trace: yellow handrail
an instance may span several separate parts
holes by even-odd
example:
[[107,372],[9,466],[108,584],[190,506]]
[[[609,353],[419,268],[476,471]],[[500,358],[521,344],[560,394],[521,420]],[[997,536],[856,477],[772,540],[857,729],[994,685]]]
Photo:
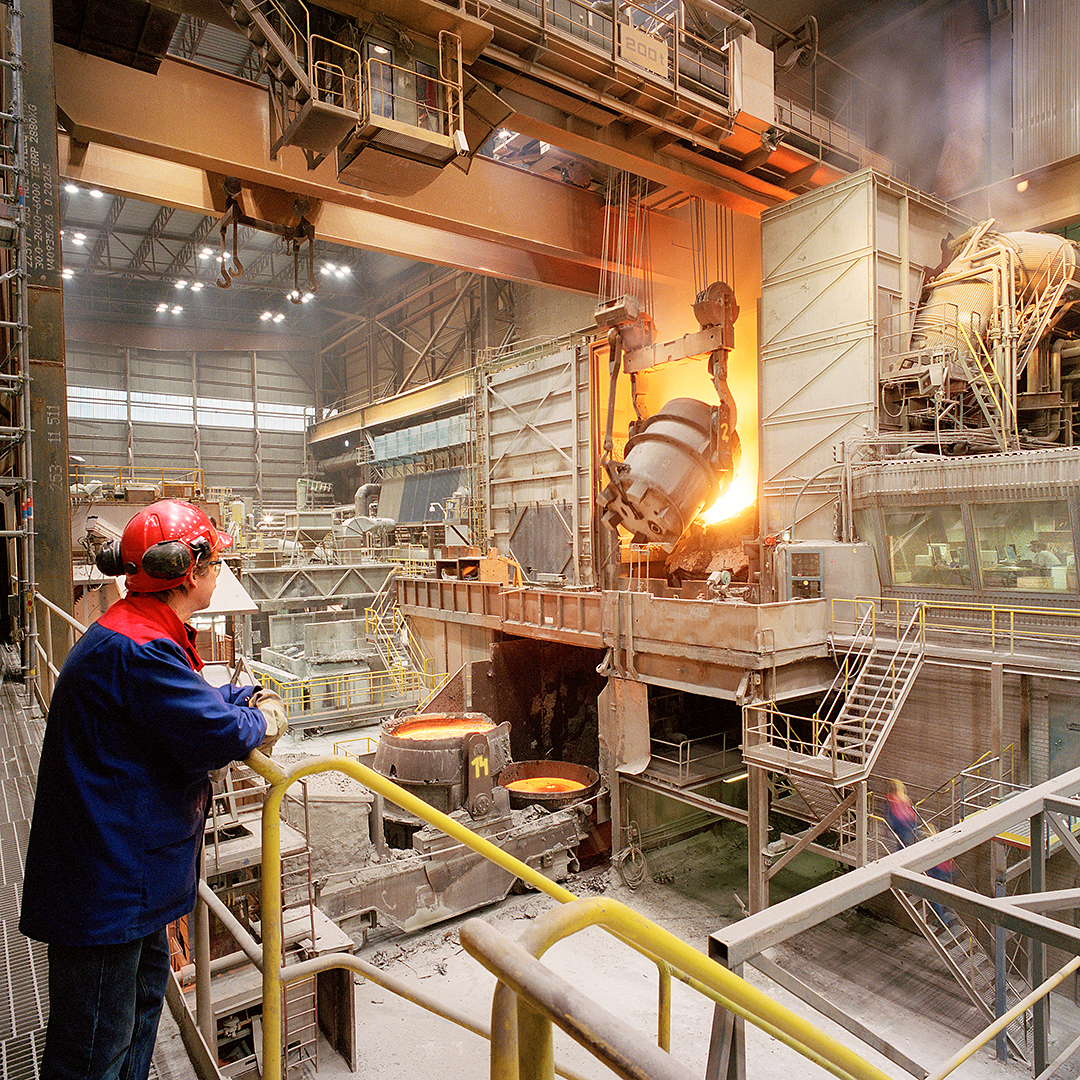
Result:
[[[1007,447],[1010,432],[1006,427],[1010,412],[1012,417],[1012,433],[1019,439],[1016,430],[1016,412],[1008,392],[1001,379],[981,337],[976,336],[976,340],[986,357],[987,365],[983,364],[963,324],[958,321],[958,325],[981,376],[994,398],[1004,406],[1001,410],[1002,439]],[[997,383],[997,393],[993,384]],[[993,376],[992,382],[989,374]]]
[[[570,891],[389,780],[356,761],[341,757],[317,757],[285,768],[255,750],[245,763],[268,783],[262,814],[263,1025],[264,1029],[263,1080],[280,1080],[282,1073],[283,987],[318,970],[350,965],[331,955],[283,968],[282,907],[280,851],[280,815],[282,802],[289,785],[304,777],[328,771],[340,771],[549,896],[565,905],[579,899]],[[639,929],[650,928],[664,948],[662,957],[682,981],[805,1054],[813,1060],[823,1053],[822,1064],[837,1076],[873,1080],[888,1080],[887,1076],[819,1030],[688,945],[640,917],[629,912],[630,945],[653,959],[651,948],[633,937]],[[827,1062],[848,1061],[855,1071],[832,1069]],[[802,1032],[797,1039],[790,1032]]]
[[[887,1074],[818,1028],[700,951],[617,901],[607,898],[578,899],[538,916],[521,937],[520,947],[537,959],[554,943],[589,926],[600,925],[649,956],[658,957],[708,990],[708,996],[726,1009],[777,1039],[835,1076],[865,1080],[889,1080]],[[461,929],[460,938],[465,949],[501,980],[493,1008],[493,1031],[505,1026],[495,1021],[506,1019],[508,1013],[507,978],[510,971],[490,949],[482,949],[474,931],[481,921],[472,919]],[[507,1050],[493,1043],[492,1076],[514,1075],[505,1059],[496,1064],[496,1055]],[[559,1010],[545,1007],[534,998],[530,1003],[542,1007],[550,1019]],[[520,1053],[524,1055],[536,1049],[521,1038]]]
[[997,1035],[1038,1001],[1045,996],[1067,977],[1080,969],[1080,957],[1075,957],[1010,1009],[989,1025],[936,1071],[929,1076],[926,1080],[943,1080],[991,1039]]

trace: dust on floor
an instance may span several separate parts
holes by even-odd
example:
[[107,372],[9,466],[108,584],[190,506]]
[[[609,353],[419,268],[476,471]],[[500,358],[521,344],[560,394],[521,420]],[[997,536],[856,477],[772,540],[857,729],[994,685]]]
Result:
[[[958,1050],[981,1026],[922,938],[871,915],[854,910],[771,951],[772,959],[925,1067],[932,1070]],[[635,891],[623,884],[614,870],[585,872],[565,882],[579,897],[601,893],[618,900],[705,952],[709,934],[741,915],[732,882],[745,881],[745,855],[736,839],[720,828],[649,854],[649,878]],[[363,1080],[450,1080],[488,1076],[488,1044],[480,1038],[426,1012],[359,976],[356,987],[359,1063],[355,1074],[323,1043],[318,1076],[338,1080],[354,1075]],[[481,918],[515,941],[531,921],[557,902],[532,892],[407,937],[380,936],[359,950],[365,959],[416,988],[452,1004],[483,1024],[489,1024],[494,978],[463,950],[457,932],[466,918]],[[655,1039],[657,1019],[657,975],[651,963],[600,929],[590,928],[551,948],[544,962],[640,1033]],[[713,1011],[711,1003],[677,981],[673,987],[671,1050],[696,1075],[704,1075]],[[784,1080],[826,1073],[749,1024],[747,1028],[747,1075],[755,1080]],[[747,981],[851,1047],[892,1077],[907,1074],[753,969],[748,969]],[[956,1077],[1004,1080],[1032,1075],[1020,1062],[1001,1065],[984,1049],[957,1070]],[[588,1078],[612,1075],[560,1032],[555,1032],[556,1060]],[[1054,1004],[1051,1058],[1080,1032],[1077,1009]]]

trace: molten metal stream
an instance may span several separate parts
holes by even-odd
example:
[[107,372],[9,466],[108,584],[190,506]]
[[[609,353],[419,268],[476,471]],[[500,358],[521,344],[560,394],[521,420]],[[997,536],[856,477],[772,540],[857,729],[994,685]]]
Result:
[[540,776],[512,781],[503,785],[510,790],[531,793],[559,793],[583,790],[586,785],[580,782],[559,777]]
[[403,724],[394,729],[392,733],[394,737],[409,740],[430,740],[459,737],[472,733],[489,731],[494,725],[483,720],[473,720],[463,719],[451,720],[441,719],[439,720],[420,720]]

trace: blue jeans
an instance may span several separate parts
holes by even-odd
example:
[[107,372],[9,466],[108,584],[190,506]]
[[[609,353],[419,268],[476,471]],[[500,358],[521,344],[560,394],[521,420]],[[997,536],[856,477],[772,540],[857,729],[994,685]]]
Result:
[[137,941],[119,945],[87,946],[48,945],[50,1013],[41,1065],[40,1080],[147,1080],[170,966],[166,929],[162,928]]

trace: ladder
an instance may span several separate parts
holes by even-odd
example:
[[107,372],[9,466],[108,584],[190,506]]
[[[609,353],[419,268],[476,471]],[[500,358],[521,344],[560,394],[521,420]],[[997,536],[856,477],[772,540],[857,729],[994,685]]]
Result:
[[303,4],[295,4],[290,15],[288,0],[232,0],[228,5],[229,16],[255,49],[271,79],[272,159],[283,146],[298,146],[308,155],[309,167],[314,167],[354,129],[359,120],[360,96],[360,55],[355,49],[311,32],[309,11]]
[[30,441],[31,423],[31,387],[29,341],[29,304],[27,274],[29,244],[27,210],[24,201],[27,173],[27,150],[23,119],[26,108],[22,43],[23,0],[1,0],[0,9],[6,53],[0,60],[2,99],[0,103],[0,286],[4,291],[10,318],[0,323],[4,346],[0,366],[0,438],[15,454],[5,454],[12,462],[0,478],[0,498],[12,500],[14,518],[2,535],[17,542],[19,609],[16,615],[22,640],[22,665],[24,677],[29,678],[37,666],[37,628],[33,595],[36,581],[32,491],[33,463]]

